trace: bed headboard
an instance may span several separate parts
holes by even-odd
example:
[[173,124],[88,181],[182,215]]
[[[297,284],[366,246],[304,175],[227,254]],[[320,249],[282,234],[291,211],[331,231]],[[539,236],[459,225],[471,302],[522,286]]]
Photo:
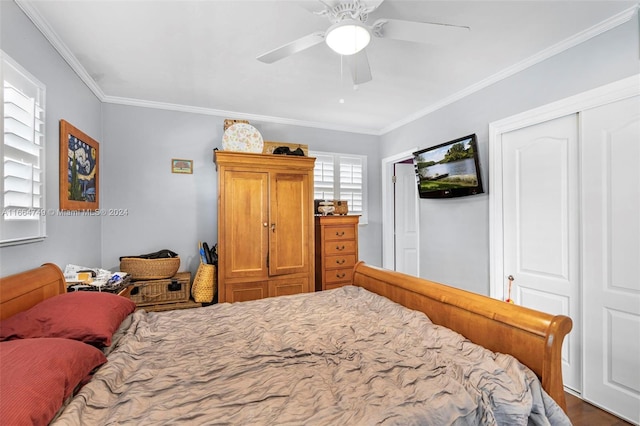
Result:
[[512,355],[532,370],[539,377],[546,392],[566,411],[566,404],[562,379],[562,363],[561,354],[563,338],[572,330],[572,319],[563,315],[551,315],[484,296],[412,276],[367,265],[360,261],[354,268],[353,284],[386,297],[406,307],[423,312],[436,324],[442,325],[461,334],[473,342],[493,351]]
[[66,292],[66,284],[63,273],[57,265],[50,263],[46,263],[40,267],[5,277],[0,278],[0,319],[4,319],[17,313],[28,309],[43,300]]

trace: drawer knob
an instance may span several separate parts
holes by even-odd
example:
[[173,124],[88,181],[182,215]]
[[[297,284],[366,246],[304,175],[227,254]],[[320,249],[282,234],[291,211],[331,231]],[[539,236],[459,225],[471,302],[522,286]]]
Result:
[[338,265],[341,265],[345,263],[346,261],[346,259],[337,259],[336,262]]
[[345,248],[344,244],[343,246],[336,246],[336,250],[341,251],[345,249]]
[[336,278],[344,278],[346,275],[346,273],[339,273],[341,274],[336,274]]
[[336,236],[337,236],[341,237],[345,235],[345,232],[343,231],[339,232],[336,232]]

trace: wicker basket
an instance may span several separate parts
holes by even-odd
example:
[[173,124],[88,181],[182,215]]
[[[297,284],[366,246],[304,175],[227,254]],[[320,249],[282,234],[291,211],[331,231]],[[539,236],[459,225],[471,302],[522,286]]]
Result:
[[217,285],[216,266],[211,264],[200,263],[194,279],[191,291],[194,301],[204,303],[211,303],[217,290]]
[[137,281],[132,282],[133,286],[130,296],[131,300],[138,306],[146,306],[150,305],[188,302],[190,297],[190,282],[191,276],[190,272],[179,272],[174,276],[167,279],[157,279]]
[[136,258],[130,257],[132,258],[123,257],[120,262],[120,270],[129,274],[133,280],[164,279],[172,277],[176,274],[180,266],[180,257],[152,259]]
[[333,200],[334,211],[334,215],[347,215],[348,213],[348,201],[344,200]]

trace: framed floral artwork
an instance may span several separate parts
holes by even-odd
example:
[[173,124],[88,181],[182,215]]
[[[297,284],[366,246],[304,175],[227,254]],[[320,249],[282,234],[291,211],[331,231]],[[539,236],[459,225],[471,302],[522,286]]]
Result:
[[99,144],[94,139],[64,120],[60,120],[60,162],[59,177],[60,181],[59,198],[61,210],[95,210],[99,208]]

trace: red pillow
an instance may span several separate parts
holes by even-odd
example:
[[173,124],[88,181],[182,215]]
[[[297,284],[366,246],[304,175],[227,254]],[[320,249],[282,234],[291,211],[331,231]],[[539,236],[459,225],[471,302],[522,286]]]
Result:
[[84,292],[80,291],[58,295],[43,301],[28,310],[12,316],[0,322],[0,341],[27,338],[58,337],[72,339],[99,346],[110,346],[112,336],[124,319],[135,310],[135,303],[124,297],[104,292]]
[[0,342],[0,425],[46,425],[51,421],[66,399],[71,395],[78,384],[90,374],[92,370],[106,362],[106,358],[99,349],[78,341],[58,338],[44,338],[40,339],[26,339]]

